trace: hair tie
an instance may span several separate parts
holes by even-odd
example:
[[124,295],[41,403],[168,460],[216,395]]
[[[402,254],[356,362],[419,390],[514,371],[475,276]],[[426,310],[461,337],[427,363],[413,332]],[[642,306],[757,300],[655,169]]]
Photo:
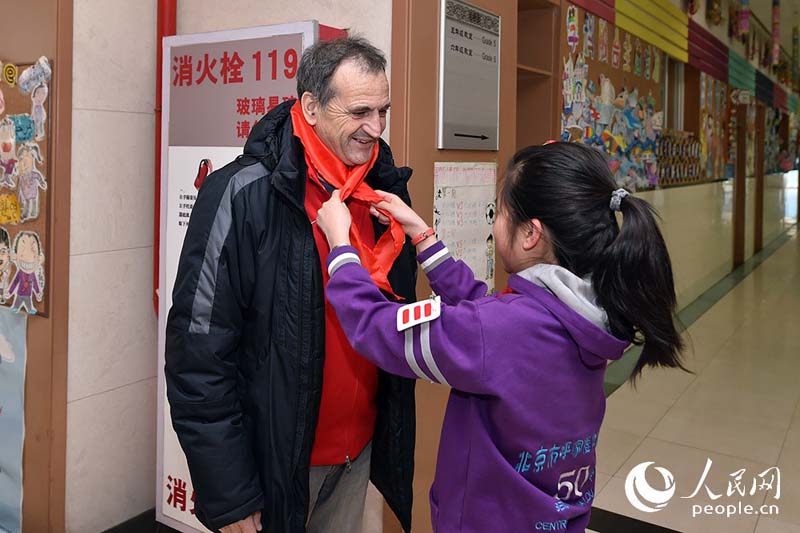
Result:
[[620,188],[612,192],[611,198],[609,206],[612,211],[621,211],[621,201],[631,193],[622,188]]

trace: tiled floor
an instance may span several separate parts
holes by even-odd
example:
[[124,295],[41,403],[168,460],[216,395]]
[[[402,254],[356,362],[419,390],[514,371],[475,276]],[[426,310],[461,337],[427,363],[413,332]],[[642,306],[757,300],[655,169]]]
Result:
[[[598,444],[598,495],[594,506],[682,532],[800,533],[800,240],[794,236],[690,326],[687,333],[691,346],[685,358],[693,374],[669,370],[646,371],[636,390],[625,384],[609,397],[606,417]],[[653,460],[645,479],[657,490],[665,487],[654,466],[666,467],[674,475],[675,493],[664,509],[649,514],[635,509],[627,499],[625,489],[626,478],[634,465]],[[707,505],[737,505],[740,500],[757,508],[765,504],[777,504],[778,515],[692,516],[693,509]],[[780,499],[774,499],[775,491],[751,491],[754,478],[776,464],[780,469]],[[740,470],[745,496],[728,495],[729,485]],[[719,498],[713,499],[704,488],[691,499],[710,458],[712,464],[704,485]]]

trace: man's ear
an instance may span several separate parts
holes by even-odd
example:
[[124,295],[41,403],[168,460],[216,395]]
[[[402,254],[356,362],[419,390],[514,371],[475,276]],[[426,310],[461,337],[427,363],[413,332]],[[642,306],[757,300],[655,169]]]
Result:
[[528,251],[534,249],[543,235],[543,225],[539,219],[531,219],[527,230],[523,240],[523,250]]
[[312,126],[316,125],[318,114],[321,107],[318,99],[314,95],[307,91],[303,93],[301,100],[301,107],[306,121]]

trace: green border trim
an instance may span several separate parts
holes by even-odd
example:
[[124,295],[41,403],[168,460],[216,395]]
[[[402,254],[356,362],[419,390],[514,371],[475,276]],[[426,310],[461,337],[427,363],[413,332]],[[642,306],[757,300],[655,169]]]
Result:
[[[714,305],[718,302],[771,256],[784,244],[791,239],[789,232],[798,225],[793,224],[756,254],[712,286],[691,303],[677,313],[677,327],[681,332],[687,329]],[[641,353],[641,346],[633,346],[618,360],[610,364],[606,371],[604,386],[605,393],[607,397],[627,381],[635,367]]]

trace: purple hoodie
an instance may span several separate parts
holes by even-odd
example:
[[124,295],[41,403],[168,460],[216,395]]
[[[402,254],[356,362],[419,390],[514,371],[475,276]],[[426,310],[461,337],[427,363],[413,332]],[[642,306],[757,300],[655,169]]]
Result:
[[[433,530],[438,533],[502,531],[506,532],[543,531],[584,532],[594,496],[597,439],[605,408],[603,381],[607,360],[618,359],[627,345],[591,321],[553,294],[576,297],[554,278],[541,280],[532,268],[510,278],[509,287],[514,293],[486,296],[486,285],[477,281],[466,263],[454,261],[443,244],[437,242],[418,257],[439,300],[427,300],[409,307],[387,301],[361,265],[354,247],[336,247],[327,258],[330,280],[325,291],[350,342],[359,353],[390,373],[444,383],[452,388],[443,425],[434,482],[430,494]],[[435,318],[401,331],[402,323],[429,314]],[[587,284],[560,267],[551,267],[581,283]],[[585,311],[574,300],[571,305]]]

